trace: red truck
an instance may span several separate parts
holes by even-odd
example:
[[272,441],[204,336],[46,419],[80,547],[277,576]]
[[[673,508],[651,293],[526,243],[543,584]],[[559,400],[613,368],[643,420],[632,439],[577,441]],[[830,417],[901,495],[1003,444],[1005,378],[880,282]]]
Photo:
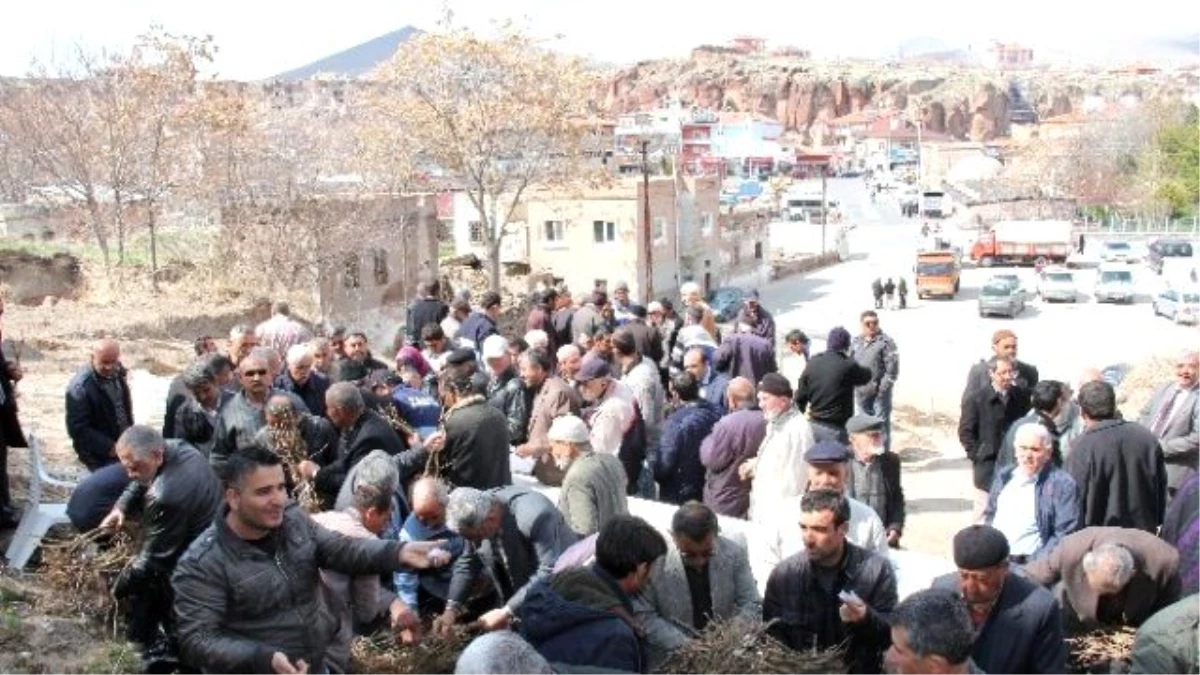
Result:
[[970,248],[970,259],[983,267],[990,267],[994,265],[1022,265],[1064,263],[1073,250],[1072,222],[1068,221],[1039,220],[1035,221],[998,221],[988,233],[979,237]]

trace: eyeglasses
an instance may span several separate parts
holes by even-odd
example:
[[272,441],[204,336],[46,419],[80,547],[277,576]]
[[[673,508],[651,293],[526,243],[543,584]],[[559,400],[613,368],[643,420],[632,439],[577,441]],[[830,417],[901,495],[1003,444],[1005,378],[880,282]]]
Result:
[[268,371],[265,369],[259,369],[257,370],[251,370],[243,371],[243,375],[250,378],[261,377],[266,376]]

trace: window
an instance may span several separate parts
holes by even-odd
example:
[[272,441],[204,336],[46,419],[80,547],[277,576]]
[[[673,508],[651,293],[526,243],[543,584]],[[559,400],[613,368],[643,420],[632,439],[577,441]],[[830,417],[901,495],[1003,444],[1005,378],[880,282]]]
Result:
[[389,280],[389,269],[387,255],[386,251],[382,249],[375,249],[373,252],[373,273],[376,286],[383,286],[387,284]]
[[756,242],[754,248],[754,258],[757,260],[763,260],[763,246],[762,242]]
[[702,236],[708,236],[712,234],[713,230],[713,215],[707,211],[701,214],[700,227]]
[[361,286],[360,273],[360,260],[358,254],[348,254],[344,260],[343,281],[344,288],[358,288]]
[[664,217],[653,217],[652,238],[655,241],[665,240],[666,220]]
[[484,243],[483,226],[480,221],[469,221],[469,240],[471,244],[480,244]]
[[616,237],[616,227],[614,222],[597,220],[593,222],[594,230],[594,242],[601,243],[614,242]]
[[554,242],[556,243],[564,241],[564,222],[559,220],[548,220],[544,222],[544,236],[547,243]]

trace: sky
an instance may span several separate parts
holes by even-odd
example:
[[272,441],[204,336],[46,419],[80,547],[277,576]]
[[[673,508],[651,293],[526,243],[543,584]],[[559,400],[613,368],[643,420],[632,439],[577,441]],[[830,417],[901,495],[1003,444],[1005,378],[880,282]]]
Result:
[[[559,0],[448,0],[457,24],[485,32],[497,20],[511,19],[540,36],[562,35],[558,48],[609,63],[625,63],[642,59],[684,56],[698,44],[723,44],[740,33],[766,38],[772,46],[788,44],[812,50],[815,57],[880,56],[911,37],[931,37],[950,45],[972,44],[983,50],[993,39],[1027,43],[1058,55],[1093,53],[1101,43],[1200,32],[1200,26],[1180,26],[1180,0],[1139,0],[1135,10],[1127,3],[1083,3],[1076,0],[1009,0],[992,5],[959,0],[859,0],[853,3],[783,0],[759,3],[694,0],[604,0],[592,4]],[[53,62],[82,44],[90,49],[127,49],[137,35],[156,23],[172,33],[212,35],[219,50],[213,69],[220,77],[249,80],[263,79],[408,25],[429,29],[435,27],[445,5],[437,0],[346,0],[295,2],[268,0],[44,0],[5,8],[5,18],[0,24],[0,75],[23,75],[34,59]]]

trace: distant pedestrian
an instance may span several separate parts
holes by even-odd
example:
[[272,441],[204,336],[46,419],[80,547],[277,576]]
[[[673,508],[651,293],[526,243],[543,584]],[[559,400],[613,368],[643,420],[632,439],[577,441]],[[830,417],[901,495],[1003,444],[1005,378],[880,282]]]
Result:
[[899,309],[905,309],[907,305],[906,299],[908,290],[905,279],[902,276],[898,281],[896,288],[899,300]]
[[894,298],[896,289],[896,285],[891,277],[889,277],[883,288],[888,309],[895,309]]
[[883,304],[884,288],[881,279],[877,278],[872,282],[871,288],[875,303],[875,309],[883,309]]

